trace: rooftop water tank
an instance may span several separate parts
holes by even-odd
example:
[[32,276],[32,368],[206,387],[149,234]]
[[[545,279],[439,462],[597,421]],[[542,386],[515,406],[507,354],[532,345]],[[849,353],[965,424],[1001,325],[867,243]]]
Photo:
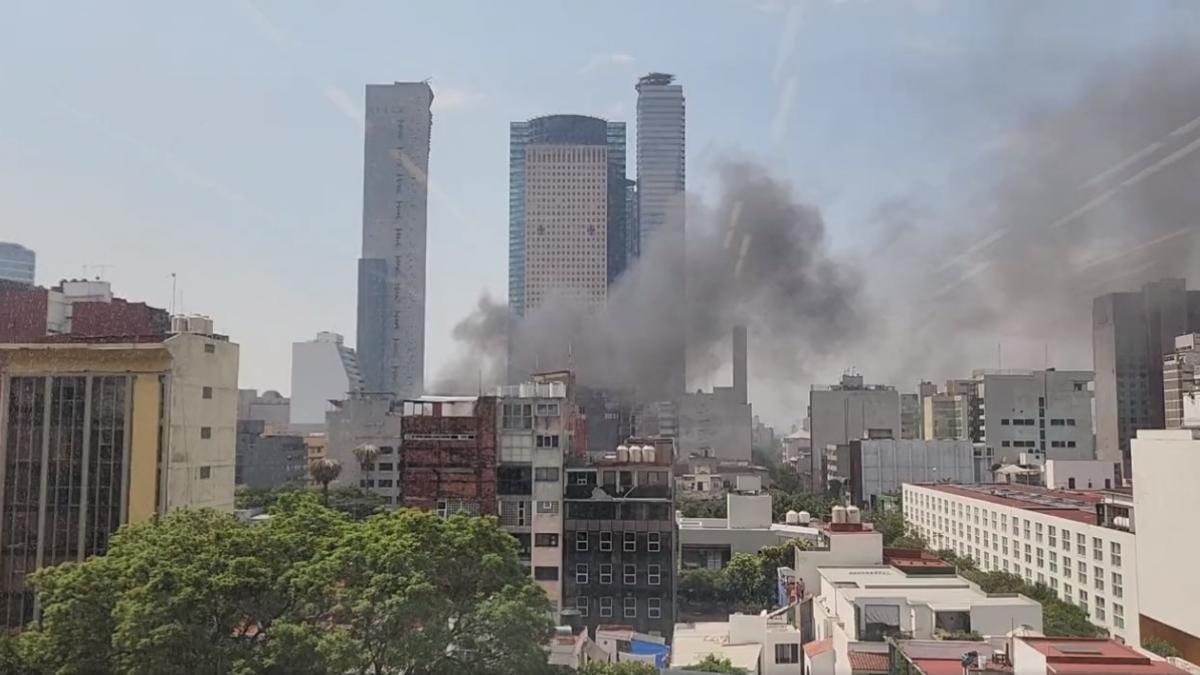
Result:
[[644,462],[652,464],[656,462],[656,448],[652,445],[645,445],[642,449]]
[[628,463],[630,460],[630,451],[628,447],[624,445],[618,445],[616,451],[616,461],[620,463]]
[[843,524],[847,523],[847,514],[845,506],[833,506],[831,521],[834,524]]
[[641,447],[633,444],[629,449],[629,462],[634,463],[640,463],[644,461],[643,452]]
[[798,524],[803,525],[809,525],[811,522],[811,514],[807,511],[800,511],[798,514]]
[[851,505],[851,506],[846,507],[846,522],[850,524],[861,524],[861,510],[856,506]]
[[789,525],[799,525],[799,515],[796,511],[792,510],[788,510],[785,515],[785,523]]

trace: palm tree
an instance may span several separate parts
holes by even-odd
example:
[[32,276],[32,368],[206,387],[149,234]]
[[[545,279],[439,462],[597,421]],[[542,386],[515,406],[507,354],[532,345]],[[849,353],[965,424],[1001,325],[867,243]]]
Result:
[[342,467],[340,461],[328,458],[322,457],[311,460],[308,466],[308,470],[311,477],[322,485],[323,498],[323,502],[327,507],[328,503],[328,487],[330,482],[337,479],[341,472]]
[[[380,453],[379,448],[373,444],[363,443],[353,448],[353,453],[358,460],[362,471],[364,480],[369,477],[369,469]],[[361,483],[364,488],[366,483]]]

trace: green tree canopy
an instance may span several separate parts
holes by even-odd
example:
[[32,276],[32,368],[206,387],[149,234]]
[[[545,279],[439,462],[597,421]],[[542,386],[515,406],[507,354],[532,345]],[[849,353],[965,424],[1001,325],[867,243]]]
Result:
[[32,578],[44,611],[41,624],[22,633],[15,649],[32,673],[224,674],[345,673],[424,675],[479,673],[486,675],[545,671],[544,641],[550,634],[549,601],[520,567],[516,542],[490,518],[451,517],[407,509],[376,514],[361,521],[320,505],[313,493],[283,495],[273,504],[271,520],[246,526],[229,515],[207,510],[181,510],[146,523],[125,527],[112,539],[108,555],[40,570]]
[[710,653],[700,662],[682,667],[681,670],[693,672],[744,675],[745,670],[734,666],[728,658],[720,658]]

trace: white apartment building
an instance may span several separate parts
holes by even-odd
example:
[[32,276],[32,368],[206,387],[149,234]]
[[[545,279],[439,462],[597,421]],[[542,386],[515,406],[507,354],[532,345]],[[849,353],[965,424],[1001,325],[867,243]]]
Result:
[[1024,485],[905,485],[903,491],[904,518],[936,549],[950,549],[959,555],[973,558],[983,570],[1009,572],[1023,577],[1027,582],[1045,584],[1065,601],[1076,603],[1090,615],[1092,622],[1109,630],[1118,640],[1139,645],[1137,550],[1130,517],[1113,517],[1111,524],[1101,524],[1098,512],[1111,506],[1128,513],[1127,498],[1117,493],[1054,490]]
[[294,424],[325,424],[325,413],[334,409],[330,401],[348,399],[351,393],[362,390],[362,380],[355,351],[343,344],[343,337],[337,333],[322,331],[312,340],[293,343],[292,350],[290,422]]
[[684,667],[698,663],[710,654],[730,661],[733,666],[741,668],[749,675],[786,675],[799,672],[802,655],[801,631],[787,622],[784,616],[777,615],[754,615],[732,614],[726,622],[710,622],[676,623],[671,648],[671,662],[673,667]]
[[574,404],[567,396],[567,383],[558,381],[539,381],[500,388],[497,491],[500,524],[523,544],[533,578],[547,593],[556,611],[562,606],[563,467],[565,454],[570,451],[575,413]]
[[1136,556],[1141,575],[1138,581],[1136,615],[1130,617],[1131,622],[1140,624],[1142,639],[1157,637],[1170,642],[1191,662],[1200,663],[1200,587],[1195,580],[1197,562],[1200,558],[1200,542],[1194,534],[1194,515],[1200,512],[1200,491],[1196,487],[1196,477],[1200,475],[1200,430],[1184,429],[1180,430],[1139,430],[1131,443],[1136,529],[1138,541]]
[[735,553],[756,553],[764,547],[783,544],[793,539],[801,539],[816,545],[821,537],[821,531],[808,523],[772,523],[772,499],[770,495],[750,495],[726,494],[727,516],[723,518],[686,518],[676,511],[676,520],[680,550],[680,564],[683,569],[696,568],[722,569]]
[[1090,371],[1060,371],[1051,369],[1036,371],[975,371],[973,375],[980,406],[982,437],[976,440],[982,441],[998,463],[1013,463],[1021,452],[1040,450],[1047,459],[1094,459],[1095,453],[1092,420],[1092,385],[1095,375]]

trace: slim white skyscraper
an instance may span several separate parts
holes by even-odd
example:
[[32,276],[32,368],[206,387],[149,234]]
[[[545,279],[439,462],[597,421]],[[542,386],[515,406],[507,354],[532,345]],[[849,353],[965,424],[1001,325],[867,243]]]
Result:
[[361,391],[362,380],[355,350],[346,347],[340,334],[322,331],[312,340],[293,343],[292,356],[290,422],[294,424],[324,424],[326,411],[333,409],[330,400],[345,400],[351,392]]
[[419,396],[423,391],[427,205],[427,182],[431,132],[433,91],[427,82],[366,86],[363,213],[363,247],[358,272],[358,292],[357,349],[366,391],[402,397]]
[[[681,85],[675,84],[673,74],[651,73],[640,78],[635,88],[638,92],[636,137],[637,183],[637,226],[639,233],[638,255],[646,255],[652,246],[665,246],[677,255],[656,258],[672,266],[671,275],[679,281],[673,293],[676,300],[665,304],[673,315],[661,318],[677,327],[687,325],[684,310],[686,299],[686,284],[684,276],[684,257],[686,238],[685,189],[685,101]],[[686,383],[686,337],[681,327],[677,342],[665,357],[671,362],[665,388],[666,395],[674,397],[683,393]]]

